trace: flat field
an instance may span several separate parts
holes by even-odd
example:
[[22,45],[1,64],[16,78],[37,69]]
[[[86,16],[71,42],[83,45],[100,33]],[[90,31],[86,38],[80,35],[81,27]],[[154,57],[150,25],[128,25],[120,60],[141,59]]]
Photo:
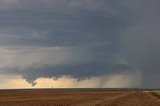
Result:
[[0,90],[0,106],[160,106],[160,102],[156,99],[152,98],[147,92],[144,92],[136,90],[115,90],[95,89],[69,89],[31,89],[29,90]]

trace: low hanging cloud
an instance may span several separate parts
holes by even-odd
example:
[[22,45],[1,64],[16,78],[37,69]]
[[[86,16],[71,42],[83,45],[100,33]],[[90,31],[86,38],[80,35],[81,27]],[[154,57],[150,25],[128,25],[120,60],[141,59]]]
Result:
[[[64,75],[69,75],[73,77],[81,79],[82,78],[90,77],[95,76],[100,76],[106,74],[112,74],[112,73],[117,71],[117,70],[121,71],[125,71],[129,69],[130,68],[127,63],[121,61],[121,59],[118,60],[118,57],[112,57],[113,60],[110,60],[111,55],[105,55],[109,60],[106,61],[106,60],[101,57],[95,52],[92,53],[93,49],[94,48],[83,48],[81,47],[77,48],[53,47],[32,47],[22,46],[14,47],[16,46],[12,47],[4,47],[0,49],[1,66],[0,66],[2,75],[3,74],[17,74],[21,75],[29,82],[31,82],[35,80],[40,77],[60,77]],[[110,65],[106,63],[104,64],[105,61],[109,63],[114,63]],[[107,73],[106,70],[110,70]]]
[[1,85],[1,89],[5,89],[7,88],[11,89],[20,88],[100,88],[98,87],[105,88],[116,88],[123,87],[123,88],[139,86],[141,85],[141,75],[138,70],[135,72],[124,72],[120,74],[116,74],[104,76],[97,76],[88,78],[84,78],[80,80],[76,78],[74,78],[70,76],[62,76],[58,78],[53,77],[51,78],[42,77],[38,78],[34,81],[34,85],[29,84],[22,76],[18,75],[1,75],[1,79],[0,81]]
[[[75,48],[75,51],[74,49],[62,47],[63,48],[55,47],[23,47],[19,46],[21,47],[9,47],[1,48],[0,51],[1,57],[0,55],[1,61],[0,60],[1,66],[1,73],[18,74],[22,74],[22,75],[30,77],[32,79],[27,79],[29,80],[42,76],[46,74],[46,76],[50,74],[52,74],[49,76],[53,76],[55,71],[55,76],[59,76],[62,74],[63,76],[63,71],[65,71],[66,70],[62,70],[62,72],[56,72],[60,70],[58,68],[65,67],[69,65],[70,66],[82,63],[85,64],[86,64],[91,61],[90,57],[88,56],[86,56],[86,51],[84,55],[84,53],[82,50],[80,51]],[[56,67],[57,67],[57,70],[53,68]],[[53,72],[53,74],[50,73]],[[71,74],[70,71],[69,74]]]

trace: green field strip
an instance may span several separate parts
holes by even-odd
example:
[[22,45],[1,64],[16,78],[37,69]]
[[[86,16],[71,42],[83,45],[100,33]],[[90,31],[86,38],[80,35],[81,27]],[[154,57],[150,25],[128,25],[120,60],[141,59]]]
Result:
[[157,99],[159,99],[160,101],[160,93],[158,92],[148,92],[148,94],[149,94]]

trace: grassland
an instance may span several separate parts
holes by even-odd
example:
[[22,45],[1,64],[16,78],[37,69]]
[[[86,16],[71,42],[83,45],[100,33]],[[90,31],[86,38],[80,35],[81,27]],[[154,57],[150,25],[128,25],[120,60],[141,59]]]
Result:
[[160,100],[160,91],[149,91],[148,94],[149,94],[153,97],[159,100]]

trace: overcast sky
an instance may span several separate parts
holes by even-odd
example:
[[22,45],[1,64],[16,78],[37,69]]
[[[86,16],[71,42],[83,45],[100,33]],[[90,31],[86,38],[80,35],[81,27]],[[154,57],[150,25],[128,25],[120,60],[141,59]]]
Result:
[[[160,79],[160,28],[160,6],[160,0],[0,0],[0,77],[1,75],[0,81],[1,83],[0,88],[29,87],[108,87],[160,87],[159,83]],[[63,85],[67,82],[67,85]]]

